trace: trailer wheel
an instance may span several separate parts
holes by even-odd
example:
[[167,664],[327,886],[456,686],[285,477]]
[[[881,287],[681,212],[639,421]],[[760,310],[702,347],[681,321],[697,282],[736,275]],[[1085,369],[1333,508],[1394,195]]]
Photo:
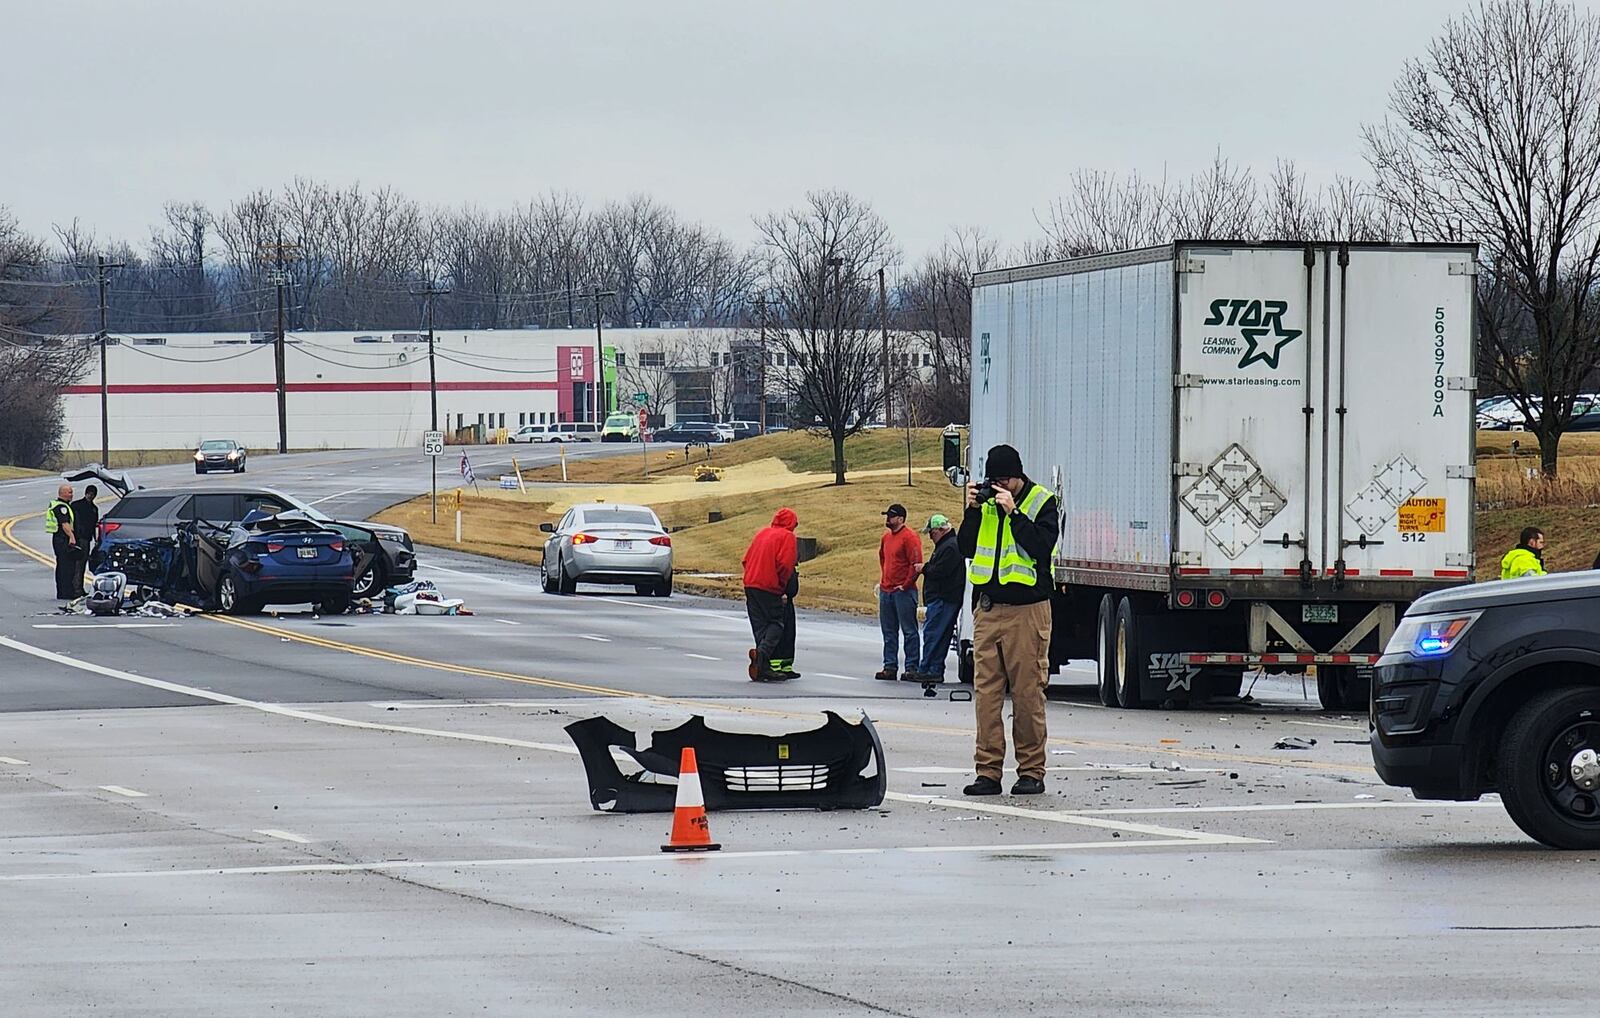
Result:
[[1102,595],[1097,613],[1096,628],[1097,651],[1096,668],[1099,701],[1106,707],[1119,707],[1114,659],[1114,646],[1115,602],[1110,594]]
[[973,684],[975,676],[975,666],[973,644],[971,640],[959,640],[958,645],[958,659],[957,674],[959,682],[967,684]]
[[1145,671],[1142,644],[1144,621],[1135,612],[1129,599],[1123,597],[1119,604],[1115,618],[1113,644],[1113,655],[1118,702],[1125,709],[1146,709],[1154,704],[1142,696],[1141,684]]
[[1317,684],[1319,699],[1324,709],[1341,711],[1364,709],[1370,697],[1371,683],[1371,670],[1351,665],[1318,665]]

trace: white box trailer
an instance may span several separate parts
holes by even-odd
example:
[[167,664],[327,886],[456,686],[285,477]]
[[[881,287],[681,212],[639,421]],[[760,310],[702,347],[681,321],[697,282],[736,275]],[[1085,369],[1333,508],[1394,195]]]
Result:
[[974,279],[970,475],[983,478],[985,450],[1002,441],[1016,446],[1031,477],[1059,495],[1061,530],[1052,568],[1057,585],[1052,663],[1094,657],[1103,701],[1130,707],[1237,692],[1245,670],[1317,668],[1319,693],[1328,708],[1364,705],[1368,672],[1408,603],[1426,591],[1470,581],[1473,566],[1475,331],[1473,245],[1179,242],[1171,245],[982,273]]

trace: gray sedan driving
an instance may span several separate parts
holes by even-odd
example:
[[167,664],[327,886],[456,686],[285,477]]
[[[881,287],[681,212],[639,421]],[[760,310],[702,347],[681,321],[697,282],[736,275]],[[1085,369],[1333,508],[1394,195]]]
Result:
[[633,586],[638,595],[670,596],[673,588],[671,540],[656,514],[647,506],[590,502],[572,507],[558,524],[541,523],[540,531],[551,535],[545,542],[541,569],[543,589],[549,593],[573,594],[578,582]]

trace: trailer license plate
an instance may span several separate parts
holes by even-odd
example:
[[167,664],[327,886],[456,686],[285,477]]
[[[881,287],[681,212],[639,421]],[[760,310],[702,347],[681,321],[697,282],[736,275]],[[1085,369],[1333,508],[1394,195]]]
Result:
[[1302,623],[1337,623],[1339,619],[1338,604],[1304,604],[1302,608]]
[[317,549],[314,547],[302,547],[297,550],[298,557],[304,559],[314,559],[317,555]]

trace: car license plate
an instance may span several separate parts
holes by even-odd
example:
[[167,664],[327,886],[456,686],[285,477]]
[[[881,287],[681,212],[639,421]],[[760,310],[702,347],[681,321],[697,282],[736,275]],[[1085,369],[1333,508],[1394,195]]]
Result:
[[1337,623],[1339,619],[1338,604],[1303,604],[1302,609],[1302,623]]
[[313,559],[317,557],[317,548],[313,547],[303,547],[296,550],[299,558],[306,559]]
[[626,540],[616,540],[614,543],[616,550],[631,550],[634,542],[630,539]]

